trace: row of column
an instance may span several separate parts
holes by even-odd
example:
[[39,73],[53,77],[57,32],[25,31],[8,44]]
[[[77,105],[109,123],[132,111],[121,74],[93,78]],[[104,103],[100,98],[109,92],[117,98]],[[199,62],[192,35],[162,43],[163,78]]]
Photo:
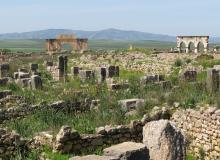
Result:
[[[183,42],[185,43],[183,44],[187,44],[185,48],[182,48],[181,47],[181,43],[184,41],[180,42],[179,42],[177,46],[179,52],[181,53],[183,49],[185,50],[185,53],[189,53],[190,51],[190,43],[192,42],[188,43]],[[196,46],[195,48],[194,46],[193,53],[198,53],[199,43],[194,43],[192,44]],[[208,51],[208,43],[203,43],[204,47],[204,50],[203,50],[206,54]]]
[[[185,47],[185,53],[189,53],[190,51],[191,50],[187,47],[186,49]],[[198,53],[198,48],[195,48],[193,52],[194,53]],[[204,48],[204,52],[207,53],[208,52],[208,48]],[[181,47],[179,47],[178,50],[180,53],[182,52]]]

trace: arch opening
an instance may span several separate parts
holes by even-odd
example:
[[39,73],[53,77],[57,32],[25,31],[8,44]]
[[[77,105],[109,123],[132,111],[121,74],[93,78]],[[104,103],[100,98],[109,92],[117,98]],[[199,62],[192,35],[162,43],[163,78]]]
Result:
[[188,49],[189,53],[195,53],[195,46],[193,42],[190,42],[188,46]]
[[186,44],[183,42],[181,42],[180,45],[180,52],[182,53],[186,53]]

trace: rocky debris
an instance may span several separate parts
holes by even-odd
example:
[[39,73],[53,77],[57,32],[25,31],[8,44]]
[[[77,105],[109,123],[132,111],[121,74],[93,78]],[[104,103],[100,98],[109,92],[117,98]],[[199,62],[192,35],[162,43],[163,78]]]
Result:
[[78,156],[68,159],[70,160],[119,160],[113,157],[105,156],[92,155],[88,155],[86,156],[81,156],[83,157]]
[[109,148],[104,149],[104,155],[106,156],[110,156],[115,157],[119,160],[149,160],[149,152],[147,148],[144,144],[140,143],[129,142],[125,142],[123,143],[109,147]]
[[2,90],[4,91],[0,91],[0,99],[4,98],[10,95],[12,95],[12,91],[10,90]]
[[21,138],[21,136],[13,131],[11,132],[8,130],[1,128],[0,129],[0,159],[10,159],[11,156],[15,155],[18,151],[18,150],[22,152],[22,151],[26,149],[26,142],[25,140]]
[[151,54],[147,54],[137,51],[129,51],[131,52],[124,51],[118,52],[113,50],[111,51],[106,51],[100,50],[102,51],[97,51],[97,55],[90,54],[84,55],[83,55],[77,60],[73,59],[74,64],[81,67],[93,68],[104,65],[107,66],[110,64],[114,64],[114,66],[116,66],[120,65],[120,68],[124,68],[127,70],[132,71],[136,71],[145,73],[147,75],[163,74],[168,75],[172,73],[172,66],[176,59],[183,59],[187,58],[190,59],[194,59],[197,55],[176,54],[172,53],[162,53],[155,55]]
[[0,78],[0,85],[3,86],[7,85],[10,81],[10,78],[8,77],[4,77],[6,78]]
[[158,121],[153,121],[146,124],[143,129],[143,142],[147,147],[149,149],[150,157],[151,159],[156,160],[184,160],[186,156],[186,152],[185,139],[182,133],[175,128],[168,120],[160,120]]
[[46,132],[42,132],[36,133],[36,135],[32,140],[32,144],[33,148],[37,146],[41,146],[46,145],[52,146],[53,144],[53,136],[52,132],[48,131]]
[[8,94],[10,95],[8,95],[5,97],[1,99],[0,100],[0,108],[9,108],[17,106],[23,106],[21,105],[26,104],[26,102],[24,98],[20,96],[12,95]]

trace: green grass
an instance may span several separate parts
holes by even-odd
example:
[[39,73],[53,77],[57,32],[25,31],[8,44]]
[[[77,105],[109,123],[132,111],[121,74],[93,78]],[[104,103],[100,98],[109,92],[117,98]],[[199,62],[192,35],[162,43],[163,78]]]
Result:
[[[150,41],[123,41],[105,40],[89,40],[89,49],[120,49],[125,48],[123,49],[128,49],[130,44],[137,48],[164,48],[168,49],[172,47],[175,47],[175,43],[171,42]],[[45,51],[45,41],[43,40],[0,40],[0,48],[5,49],[9,49],[13,51],[17,51],[34,52]],[[70,45],[64,45],[64,49],[70,50]]]

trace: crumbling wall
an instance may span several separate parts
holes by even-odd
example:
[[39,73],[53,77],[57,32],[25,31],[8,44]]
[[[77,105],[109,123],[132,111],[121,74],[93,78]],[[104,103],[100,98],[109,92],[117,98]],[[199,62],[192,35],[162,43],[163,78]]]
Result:
[[129,125],[112,127],[108,126],[98,128],[96,132],[96,134],[91,134],[87,135],[83,134],[80,135],[79,133],[68,126],[63,126],[57,135],[53,146],[54,150],[63,153],[76,153],[83,149],[83,150],[88,149],[94,149],[98,147],[107,146],[124,142],[131,141],[138,142],[142,142],[143,137],[142,134],[144,123],[140,121],[132,121]]
[[191,109],[175,112],[172,117],[172,121],[176,123],[179,128],[185,133],[190,143],[189,146],[189,150],[198,155],[202,153],[200,152],[204,152],[207,159],[210,159],[215,160],[220,158],[220,110],[213,107],[214,108],[202,109],[199,111],[193,110]]
[[21,138],[19,134],[18,134],[13,131],[11,132],[5,129],[1,128],[0,129],[0,159],[8,159],[13,155],[14,155],[20,151],[21,153],[26,147],[26,141]]
[[68,126],[66,126],[62,127],[59,133],[57,134],[56,139],[54,142],[54,147],[53,145],[54,150],[63,153],[76,153],[83,149],[94,149],[98,147],[104,147],[124,142],[131,141],[139,143],[143,141],[143,126],[149,122],[158,120],[163,119],[169,119],[168,113],[170,111],[163,108],[161,109],[153,109],[150,115],[144,115],[142,119],[140,120],[130,121],[132,122],[128,125],[123,125],[112,127],[110,126],[100,127],[96,129],[96,133],[87,135],[82,134],[80,135],[79,133]]

